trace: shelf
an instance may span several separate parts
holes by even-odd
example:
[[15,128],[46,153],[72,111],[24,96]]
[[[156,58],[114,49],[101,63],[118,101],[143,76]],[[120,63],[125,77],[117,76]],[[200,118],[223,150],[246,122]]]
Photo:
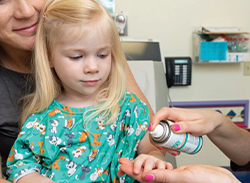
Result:
[[245,61],[231,62],[233,61],[228,62],[230,61],[217,61],[219,62],[213,61],[201,61],[199,62],[192,62],[195,64],[236,64],[245,63]]
[[203,32],[199,30],[195,30],[193,33],[193,62],[198,64],[202,64],[233,63],[241,63],[250,61],[249,44],[249,32]]
[[249,34],[249,32],[207,32],[197,31],[198,34],[202,34],[213,35],[222,35],[220,34],[229,35],[238,35]]

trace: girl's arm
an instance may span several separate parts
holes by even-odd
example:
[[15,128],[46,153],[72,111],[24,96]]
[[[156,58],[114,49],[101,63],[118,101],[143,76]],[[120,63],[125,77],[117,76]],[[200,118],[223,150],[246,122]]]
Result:
[[[134,151],[137,152],[138,157],[134,160],[134,169],[135,173],[139,173],[139,172],[143,167],[145,172],[153,169],[156,168],[164,168],[164,169],[169,167],[172,168],[172,164],[165,162],[164,152],[161,153],[160,150],[150,143],[148,128],[149,116],[149,110],[146,104],[142,101],[134,94],[129,94],[128,92],[128,105],[124,105],[124,102],[123,105],[127,109],[128,106],[130,112],[128,112],[127,116],[129,116],[129,120],[124,120],[125,122],[124,126],[125,125],[133,129],[129,130],[130,132],[129,134],[127,129],[126,132],[126,136],[127,134],[129,140],[133,141],[132,145],[136,147],[133,147]],[[135,146],[138,145],[137,147]]]
[[142,169],[144,174],[149,171],[155,169],[173,169],[173,166],[169,163],[165,161],[165,156],[164,158],[165,152],[162,152],[150,143],[149,136],[149,132],[147,132],[140,142],[138,146],[138,149],[137,154],[139,154],[133,162],[133,171],[135,175],[139,174]]
[[10,183],[10,182],[2,178],[0,178],[0,183]]
[[34,182],[41,183],[54,183],[54,181],[53,181],[47,177],[45,177],[41,175],[37,172],[35,172],[30,174],[29,174],[21,178],[16,182],[19,183],[36,183]]
[[[46,156],[46,152],[43,145],[45,139],[45,135],[42,135],[37,127],[38,125],[42,125],[42,119],[39,115],[33,114],[26,121],[22,128],[22,129],[14,143],[11,149],[9,156],[7,160],[7,173],[9,181],[20,182],[35,182],[36,178],[39,180],[36,182],[46,182],[49,180],[44,179],[38,172],[43,166],[41,162],[42,160],[42,156]],[[37,178],[37,175],[41,176]]]
[[140,142],[138,146],[138,150],[137,152],[138,156],[140,154],[146,154],[151,155],[158,158],[158,159],[165,160],[165,152],[158,149],[153,145],[152,145],[150,141],[150,137],[149,132],[147,132]]
[[141,90],[136,82],[134,77],[128,64],[127,62],[127,74],[126,74],[127,76],[126,81],[127,79],[126,84],[126,89],[130,92],[134,93],[137,97],[147,104],[147,105],[149,109],[149,117],[151,118],[154,114],[154,113],[147,99]]

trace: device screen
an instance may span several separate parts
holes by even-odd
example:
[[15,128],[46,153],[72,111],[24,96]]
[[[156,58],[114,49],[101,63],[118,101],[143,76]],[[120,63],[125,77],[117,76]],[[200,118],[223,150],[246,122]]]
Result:
[[127,60],[146,60],[161,61],[161,55],[159,42],[153,42],[147,41],[149,42],[131,41],[123,41],[125,42],[121,42],[122,48],[125,54]]

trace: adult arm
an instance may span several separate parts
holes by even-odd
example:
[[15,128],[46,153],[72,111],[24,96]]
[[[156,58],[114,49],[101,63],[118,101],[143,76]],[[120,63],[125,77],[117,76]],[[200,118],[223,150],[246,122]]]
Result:
[[159,110],[151,119],[152,124],[152,129],[158,124],[161,119],[167,119],[176,123],[171,128],[177,133],[184,133],[189,132],[196,136],[203,135],[207,135],[214,144],[229,158],[234,162],[239,165],[243,165],[247,164],[250,160],[250,133],[246,130],[238,127],[230,120],[223,115],[215,111],[209,110],[192,110],[176,108],[168,108],[166,107]]
[[154,114],[154,113],[147,99],[139,87],[134,77],[128,64],[127,62],[127,69],[126,88],[128,91],[133,93],[144,102],[146,103],[149,109],[149,117],[151,118]]
[[212,132],[207,135],[212,142],[230,159],[238,165],[241,166],[246,165],[250,160],[250,133],[246,130],[238,127],[231,121],[227,118],[222,115],[221,116],[220,122],[219,124]]

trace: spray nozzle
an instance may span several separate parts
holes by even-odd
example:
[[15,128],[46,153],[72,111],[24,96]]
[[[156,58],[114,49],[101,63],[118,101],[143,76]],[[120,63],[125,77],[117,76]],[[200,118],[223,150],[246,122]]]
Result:
[[161,137],[164,132],[163,126],[159,124],[159,126],[158,124],[154,130],[150,132],[151,136],[155,137],[156,138],[160,137],[160,135]]

